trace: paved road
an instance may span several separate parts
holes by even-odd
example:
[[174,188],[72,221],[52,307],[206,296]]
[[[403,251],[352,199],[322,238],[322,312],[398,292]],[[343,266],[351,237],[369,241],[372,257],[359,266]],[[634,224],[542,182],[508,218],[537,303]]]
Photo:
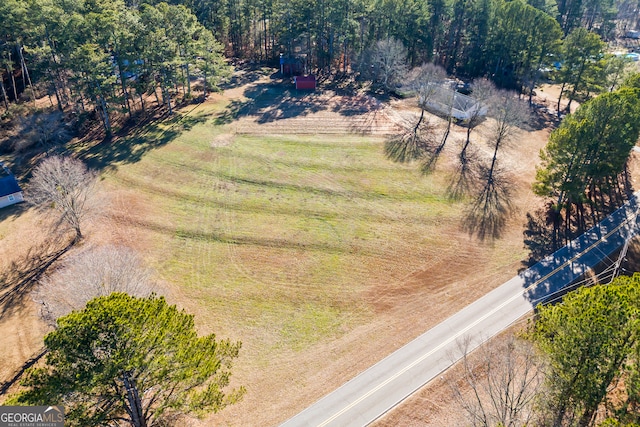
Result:
[[335,426],[366,426],[381,416],[452,365],[460,358],[460,342],[468,340],[468,351],[474,349],[531,311],[536,304],[548,298],[571,283],[591,267],[596,265],[623,245],[626,239],[638,233],[638,192],[623,206],[598,225],[553,254],[479,299],[390,355],[295,416],[283,423],[282,427],[312,426],[316,427]]

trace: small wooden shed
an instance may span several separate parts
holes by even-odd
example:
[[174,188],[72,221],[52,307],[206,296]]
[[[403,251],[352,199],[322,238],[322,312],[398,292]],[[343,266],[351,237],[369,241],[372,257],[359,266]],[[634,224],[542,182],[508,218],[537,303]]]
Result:
[[296,89],[311,90],[316,90],[316,79],[315,75],[309,75],[307,76],[295,76],[294,81]]
[[12,205],[24,201],[22,190],[14,176],[7,167],[0,163],[0,208]]

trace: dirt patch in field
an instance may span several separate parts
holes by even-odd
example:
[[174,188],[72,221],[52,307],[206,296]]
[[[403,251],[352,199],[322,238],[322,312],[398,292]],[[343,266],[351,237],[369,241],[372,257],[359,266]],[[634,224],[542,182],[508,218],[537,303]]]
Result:
[[227,133],[220,135],[216,136],[212,142],[211,143],[211,147],[214,148],[227,146],[232,144],[234,140],[234,135],[232,134]]
[[[482,279],[474,276],[478,269],[477,264],[487,264],[488,252],[478,245],[466,245],[459,243],[465,239],[459,232],[443,230],[443,237],[453,242],[449,253],[434,254],[422,269],[410,273],[406,278],[392,283],[378,284],[370,289],[368,299],[378,314],[400,309],[411,312],[410,308],[417,308],[427,300],[438,300],[448,306],[455,295],[455,289],[466,289],[477,286],[477,281]],[[455,258],[455,268],[451,268],[452,258]]]

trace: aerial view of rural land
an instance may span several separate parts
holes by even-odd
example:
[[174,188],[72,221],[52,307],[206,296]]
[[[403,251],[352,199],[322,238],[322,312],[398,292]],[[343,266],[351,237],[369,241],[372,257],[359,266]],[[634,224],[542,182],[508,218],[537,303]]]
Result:
[[639,427],[640,419],[640,0],[0,0],[0,427],[271,427]]

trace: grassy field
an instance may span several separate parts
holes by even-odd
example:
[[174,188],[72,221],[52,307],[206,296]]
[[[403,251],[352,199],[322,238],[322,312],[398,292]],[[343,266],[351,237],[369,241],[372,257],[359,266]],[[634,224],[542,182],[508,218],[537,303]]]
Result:
[[[228,409],[211,422],[233,425],[270,425],[289,416],[379,358],[446,315],[503,279],[496,273],[524,258],[519,236],[503,245],[479,245],[459,230],[465,204],[447,198],[448,174],[444,171],[422,177],[414,165],[400,165],[384,159],[382,137],[346,135],[233,135],[233,125],[216,125],[216,116],[222,109],[223,101],[193,109],[182,124],[170,121],[119,143],[141,154],[132,161],[115,162],[102,174],[107,191],[117,195],[113,223],[137,236],[135,243],[168,286],[170,299],[194,314],[201,330],[244,342],[234,379],[249,388],[243,403]],[[328,370],[327,349],[332,348],[331,366]],[[481,282],[474,290],[462,285]]]
[[421,178],[414,167],[402,167],[383,159],[380,139],[365,137],[232,136],[209,121],[202,121],[167,145],[146,154],[139,162],[121,165],[106,174],[105,181],[115,188],[133,188],[152,214],[130,220],[147,229],[152,241],[147,253],[163,280],[179,287],[186,300],[193,301],[197,312],[207,314],[200,320],[223,335],[232,335],[243,340],[247,347],[268,358],[271,352],[282,348],[301,350],[319,340],[340,335],[358,323],[367,322],[374,313],[364,297],[371,286],[402,278],[423,264],[425,257],[446,249],[436,230],[460,221],[460,205],[447,200],[440,177]]

